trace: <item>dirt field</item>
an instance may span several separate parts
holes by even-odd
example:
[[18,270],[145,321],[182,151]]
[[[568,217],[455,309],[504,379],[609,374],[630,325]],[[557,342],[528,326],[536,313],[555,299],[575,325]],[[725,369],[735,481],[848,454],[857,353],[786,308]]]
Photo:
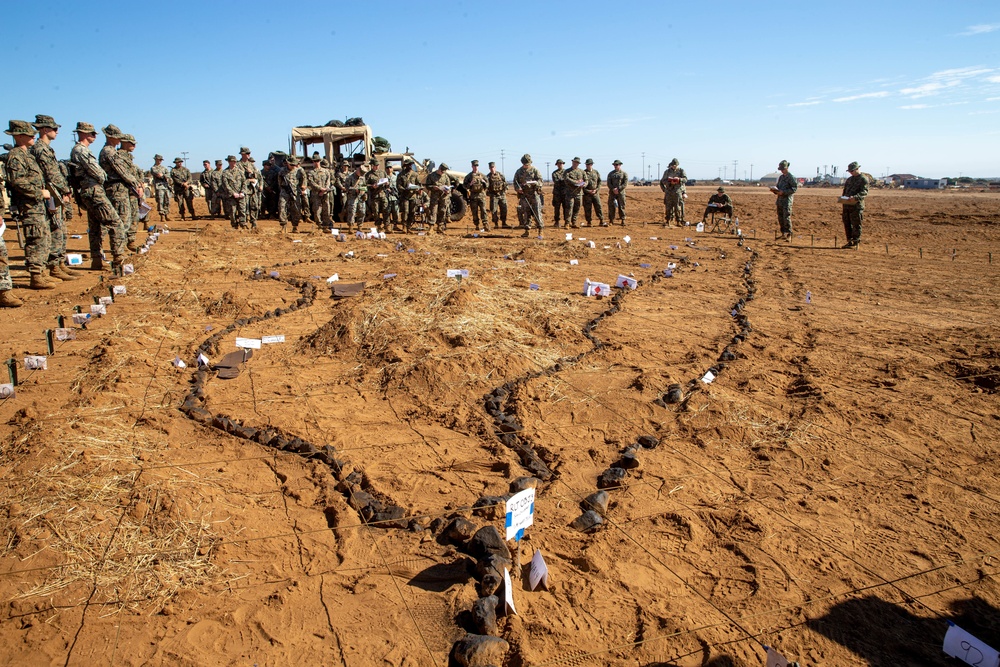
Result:
[[[271,220],[256,234],[233,231],[225,221],[174,222],[125,279],[94,271],[49,293],[17,289],[27,306],[1,312],[3,359],[46,353],[44,331],[117,284],[128,287],[104,315],[56,346],[44,372],[21,369],[17,397],[0,401],[0,665],[449,665],[454,642],[484,628],[471,611],[496,574],[468,535],[488,525],[503,531],[505,494],[526,475],[538,478],[534,521],[520,545],[510,542],[516,614],[499,618],[495,632],[510,645],[497,665],[763,665],[765,644],[803,665],[950,665],[940,648],[949,620],[1000,647],[1000,480],[998,474],[1000,355],[1000,193],[872,192],[860,250],[833,249],[845,241],[835,190],[800,190],[795,201],[793,242],[775,242],[774,198],[765,188],[729,188],[746,238],[663,227],[659,188],[631,188],[628,226],[555,231],[537,241],[506,231],[492,238],[471,238],[467,219],[445,234],[342,242],[316,233],[281,234]],[[261,346],[230,381],[196,369],[199,349],[214,363],[235,349],[235,337],[278,336],[285,342]],[[603,523],[588,533],[571,527],[603,474],[618,464],[631,467],[611,486]],[[613,284],[620,273],[640,282],[613,300],[583,297],[584,278]],[[549,589],[527,590],[525,566],[540,549],[550,569]],[[363,294],[334,301],[326,278],[336,273],[340,284],[366,282]],[[690,187],[687,219],[698,220],[713,187]],[[28,283],[13,231],[7,231],[16,287]],[[70,252],[87,252],[84,224],[71,223]],[[467,280],[448,279],[446,269],[469,269]],[[680,385],[683,401],[663,399],[671,385]]]

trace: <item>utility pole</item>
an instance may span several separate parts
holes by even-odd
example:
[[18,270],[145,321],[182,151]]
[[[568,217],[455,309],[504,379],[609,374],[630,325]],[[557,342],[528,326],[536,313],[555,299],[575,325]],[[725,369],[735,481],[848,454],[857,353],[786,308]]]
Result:
[[546,161],[546,171],[544,177],[543,175],[543,180],[549,180],[550,176],[550,172],[549,170],[550,166],[550,162]]
[[646,153],[642,152],[642,172],[640,173],[646,173],[645,165],[644,160],[645,154]]
[[181,153],[183,157],[185,166],[186,166],[187,162],[188,151],[182,151]]
[[504,164],[504,149],[501,149],[501,170],[504,174],[505,173]]
[[753,164],[751,162],[750,169],[750,182],[754,181],[753,180],[752,172],[753,168]]
[[738,160],[734,160],[733,163],[733,178],[734,182],[738,178],[738,174],[737,170]]
[[660,163],[657,163],[657,175],[663,174],[662,173],[660,169]]

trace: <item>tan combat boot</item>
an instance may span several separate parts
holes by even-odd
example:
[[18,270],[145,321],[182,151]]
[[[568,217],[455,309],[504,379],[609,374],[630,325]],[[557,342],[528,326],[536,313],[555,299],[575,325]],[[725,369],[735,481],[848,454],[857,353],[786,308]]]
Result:
[[19,298],[12,294],[12,290],[4,290],[0,292],[0,308],[15,308],[20,307],[24,304]]
[[58,264],[50,268],[49,273],[49,277],[64,281],[77,280],[78,276],[71,274],[60,265]]
[[60,281],[48,278],[43,274],[32,274],[30,278],[29,289],[42,290],[54,289],[55,287]]

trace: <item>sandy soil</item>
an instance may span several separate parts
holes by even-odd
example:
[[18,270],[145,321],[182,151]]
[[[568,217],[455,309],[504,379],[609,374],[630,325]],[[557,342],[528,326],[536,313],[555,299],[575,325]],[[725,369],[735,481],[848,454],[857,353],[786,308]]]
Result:
[[[774,242],[774,199],[764,188],[730,188],[746,238],[663,227],[659,189],[632,187],[628,227],[554,231],[540,241],[505,232],[491,238],[468,237],[468,218],[443,236],[390,236],[387,241],[336,240],[319,234],[281,235],[271,220],[256,234],[234,232],[224,221],[176,222],[125,279],[95,272],[47,293],[18,289],[27,306],[1,312],[3,359],[45,353],[44,329],[119,284],[128,291],[73,340],[58,342],[45,371],[24,371],[16,398],[0,401],[0,663],[8,665],[449,665],[453,643],[478,628],[471,612],[483,588],[468,530],[504,525],[502,501],[519,477],[538,477],[535,522],[520,545],[510,542],[517,614],[500,617],[496,631],[509,645],[503,665],[762,665],[765,644],[806,665],[947,665],[940,646],[949,620],[1000,647],[997,444],[1000,440],[997,266],[988,253],[1000,251],[1000,194],[873,191],[860,251],[833,249],[844,241],[835,190],[805,190],[796,195],[793,243]],[[640,436],[655,436],[657,447],[639,447],[624,480],[613,486],[603,524],[587,534],[570,527],[603,475]],[[284,335],[285,343],[262,346],[232,381],[196,371],[199,348],[214,362],[235,349],[234,338]],[[583,297],[584,278],[612,283],[619,274],[634,275],[640,286],[612,300]],[[527,591],[523,568],[539,549],[551,570],[548,590]],[[336,272],[342,283],[366,282],[361,295],[333,301],[326,278]],[[697,220],[712,187],[691,187],[687,219]],[[661,400],[674,383],[684,392],[679,404]],[[6,233],[14,266],[23,261],[12,232]],[[467,280],[447,279],[449,268],[469,269]],[[71,251],[86,251],[86,237],[69,241]],[[720,372],[710,385],[699,380],[713,367]]]

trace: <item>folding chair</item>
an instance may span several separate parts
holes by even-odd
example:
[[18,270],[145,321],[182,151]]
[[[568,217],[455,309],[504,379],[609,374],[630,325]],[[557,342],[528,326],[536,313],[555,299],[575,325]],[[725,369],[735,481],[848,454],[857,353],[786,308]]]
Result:
[[711,217],[709,233],[736,234],[738,226],[735,216],[727,216],[724,212],[713,210],[711,213]]

